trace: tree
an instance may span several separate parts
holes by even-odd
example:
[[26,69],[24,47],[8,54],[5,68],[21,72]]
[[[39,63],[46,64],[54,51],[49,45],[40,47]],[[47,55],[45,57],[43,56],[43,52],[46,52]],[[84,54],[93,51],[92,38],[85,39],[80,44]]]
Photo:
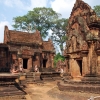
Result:
[[51,39],[58,45],[59,45],[61,51],[63,54],[64,44],[67,38],[66,33],[67,33],[67,29],[66,28],[68,24],[68,19],[62,18],[63,19],[56,20],[53,25],[54,25],[52,28],[52,34]]
[[66,58],[59,53],[55,55],[57,56],[54,57],[54,66],[56,66],[56,63],[59,61],[64,61],[65,59]]
[[97,6],[93,6],[95,7],[93,8],[99,18],[100,16],[100,5],[95,5]]
[[48,35],[48,31],[49,31],[52,26],[53,28],[53,22],[57,20],[60,16],[60,14],[59,14],[54,11],[53,10],[52,8],[48,8],[42,7],[44,8],[39,7],[41,8],[35,8],[31,11],[27,11],[29,12],[25,15],[24,16],[20,16],[13,18],[14,24],[11,26],[13,26],[15,30],[19,30],[24,31],[31,32],[35,30],[39,30],[40,31],[43,38],[44,38]]

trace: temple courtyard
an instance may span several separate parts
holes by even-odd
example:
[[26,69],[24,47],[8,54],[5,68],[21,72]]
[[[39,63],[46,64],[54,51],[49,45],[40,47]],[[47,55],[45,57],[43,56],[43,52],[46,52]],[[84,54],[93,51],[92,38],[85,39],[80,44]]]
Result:
[[[60,91],[57,86],[57,82],[60,80],[55,80],[57,81],[46,81],[42,83],[30,84],[29,83],[25,89],[26,93],[27,91],[26,99],[29,100],[87,100],[92,96],[97,97],[95,96],[99,96],[99,94],[88,93],[80,92],[66,91]],[[100,98],[96,99],[94,100],[100,100]]]
[[97,16],[95,12],[88,4],[81,0],[76,0],[68,21],[68,24],[66,28],[67,31],[66,36],[66,44],[65,48],[63,52],[63,56],[65,57],[65,61],[60,61],[61,59],[60,58],[55,67],[54,63],[54,59],[56,54],[53,42],[50,38],[47,42],[42,39],[41,32],[37,30],[33,33],[11,30],[6,26],[5,25],[4,34],[4,42],[0,44],[0,100],[100,100],[100,17]]

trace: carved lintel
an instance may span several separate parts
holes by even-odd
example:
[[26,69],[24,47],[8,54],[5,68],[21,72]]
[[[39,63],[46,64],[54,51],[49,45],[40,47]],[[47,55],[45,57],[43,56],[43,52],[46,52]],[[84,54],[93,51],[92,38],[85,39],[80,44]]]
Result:
[[100,50],[96,50],[96,53],[99,57],[100,55]]
[[22,58],[31,58],[31,56],[27,55],[22,55]]
[[88,54],[89,50],[82,50],[81,52],[81,56],[84,57],[86,57]]

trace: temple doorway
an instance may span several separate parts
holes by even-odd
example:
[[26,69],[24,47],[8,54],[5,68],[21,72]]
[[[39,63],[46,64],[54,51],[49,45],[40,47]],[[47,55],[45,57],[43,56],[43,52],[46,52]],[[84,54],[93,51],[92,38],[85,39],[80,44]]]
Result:
[[23,68],[26,69],[27,69],[27,65],[28,59],[23,59]]
[[80,73],[82,76],[82,60],[77,60],[78,66],[79,64]]
[[43,62],[43,68],[46,68],[47,59],[44,59]]

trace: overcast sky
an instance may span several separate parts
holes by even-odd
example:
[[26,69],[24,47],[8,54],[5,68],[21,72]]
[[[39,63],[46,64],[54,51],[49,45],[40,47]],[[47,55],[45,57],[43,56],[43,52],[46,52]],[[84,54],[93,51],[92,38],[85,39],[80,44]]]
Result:
[[[25,14],[30,10],[31,10],[36,7],[50,7],[57,12],[63,15],[62,16],[62,17],[67,18],[69,18],[70,14],[76,0],[0,0],[0,42],[3,42],[4,26],[7,25],[9,29],[14,29],[11,26],[13,22],[12,21],[13,17],[20,16],[24,15]],[[85,1],[87,3],[93,8],[93,6],[98,5],[100,5],[100,0],[82,0]]]

